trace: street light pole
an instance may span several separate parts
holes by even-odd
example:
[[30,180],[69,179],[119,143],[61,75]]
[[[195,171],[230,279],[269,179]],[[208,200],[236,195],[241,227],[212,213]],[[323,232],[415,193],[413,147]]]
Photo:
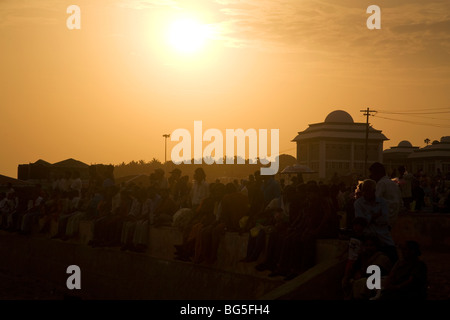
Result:
[[168,162],[167,161],[167,138],[170,138],[170,134],[164,134],[163,136],[165,139],[165,161],[164,163]]

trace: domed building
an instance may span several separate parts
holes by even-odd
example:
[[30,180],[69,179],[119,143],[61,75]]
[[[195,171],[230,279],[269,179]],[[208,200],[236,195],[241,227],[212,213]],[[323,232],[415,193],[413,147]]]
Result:
[[413,172],[417,172],[422,171],[429,175],[433,175],[437,174],[438,170],[442,173],[450,173],[450,136],[441,137],[440,141],[433,141],[432,144],[414,151],[414,152],[407,157],[410,162],[412,167]]
[[411,162],[408,158],[414,151],[420,148],[412,145],[408,140],[403,140],[396,146],[389,149],[383,151],[383,162],[385,166],[387,174],[390,175],[396,171],[398,167],[404,165],[409,172],[411,172],[412,168]]
[[[341,175],[358,174],[365,176],[364,172],[365,152],[366,123],[361,123],[355,122],[350,114],[342,110],[336,110],[328,114],[323,123],[310,124],[306,130],[300,132],[292,141],[297,143],[297,160],[300,164],[307,165],[319,174],[314,178],[325,179],[329,179],[335,174]],[[383,162],[383,142],[389,139],[379,130],[377,130],[370,126],[368,136],[368,153],[367,166],[376,161]]]
[[396,147],[392,147],[383,152],[383,160],[387,170],[387,173],[390,174],[401,165],[405,165],[408,171],[412,173],[417,173],[421,171],[426,174],[433,176],[437,174],[439,170],[443,174],[450,173],[450,136],[445,136],[438,140],[434,140],[431,144],[421,148],[412,146],[410,142],[406,141],[401,141]]

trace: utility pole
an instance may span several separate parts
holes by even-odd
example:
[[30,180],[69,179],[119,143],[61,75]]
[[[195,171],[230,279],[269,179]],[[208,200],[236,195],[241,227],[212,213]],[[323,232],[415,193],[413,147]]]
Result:
[[369,115],[370,117],[371,113],[375,113],[378,112],[374,110],[370,110],[370,108],[365,109],[367,110],[360,110],[360,112],[364,112],[364,114],[362,115],[366,116],[366,125],[365,144],[365,151],[364,170],[364,175],[368,174],[367,173],[367,169],[368,153],[368,142],[369,124]]
[[165,139],[165,158],[164,165],[167,161],[167,138],[170,138],[170,134],[164,134],[163,136]]

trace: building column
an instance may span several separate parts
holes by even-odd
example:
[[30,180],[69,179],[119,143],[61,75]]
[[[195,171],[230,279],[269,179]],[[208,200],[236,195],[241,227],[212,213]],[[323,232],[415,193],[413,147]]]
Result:
[[442,167],[442,161],[438,160],[435,161],[434,172],[431,174],[434,175],[436,174],[438,169],[442,172],[441,173],[443,172]]
[[310,168],[311,166],[311,156],[310,158],[311,150],[311,144],[309,141],[306,146],[307,154],[307,164]]
[[355,144],[354,146],[354,141],[351,141],[350,156],[350,166],[349,171],[352,172],[355,170],[354,165],[355,165],[354,161],[355,151],[354,153]]
[[319,143],[319,178],[326,178],[326,141],[321,140]]
[[380,143],[379,141],[378,150],[378,162],[383,163],[383,141],[381,141]]

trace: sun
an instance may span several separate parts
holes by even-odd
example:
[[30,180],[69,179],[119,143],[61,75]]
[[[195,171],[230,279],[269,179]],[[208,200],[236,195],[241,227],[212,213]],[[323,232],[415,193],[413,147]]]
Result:
[[208,26],[190,18],[184,18],[173,21],[169,27],[168,34],[168,40],[169,44],[179,52],[191,54],[201,51],[204,47],[208,39],[210,32]]

